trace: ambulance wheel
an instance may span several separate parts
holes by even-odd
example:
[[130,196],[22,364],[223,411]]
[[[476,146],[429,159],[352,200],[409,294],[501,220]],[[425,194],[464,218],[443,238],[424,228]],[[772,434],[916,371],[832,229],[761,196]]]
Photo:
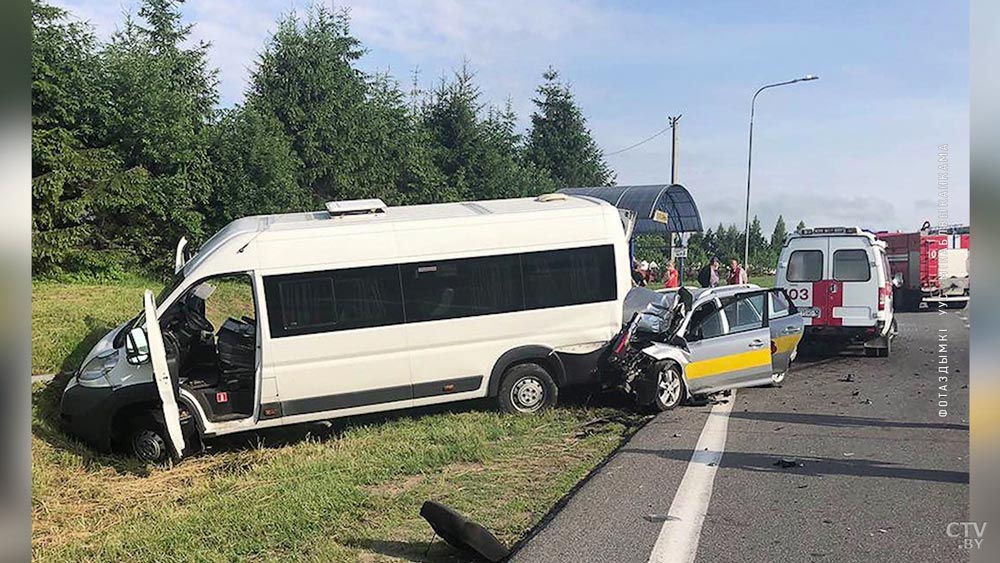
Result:
[[652,402],[648,407],[655,412],[661,412],[673,409],[680,405],[685,396],[685,388],[680,369],[676,363],[669,361],[655,363],[656,375],[656,391]]
[[506,372],[502,380],[498,393],[498,402],[501,411],[512,414],[534,414],[555,406],[558,396],[558,387],[549,373],[539,365],[534,363],[522,363],[511,367]]
[[144,463],[156,463],[164,460],[168,455],[168,445],[163,428],[151,419],[140,418],[135,421],[129,440],[129,453]]

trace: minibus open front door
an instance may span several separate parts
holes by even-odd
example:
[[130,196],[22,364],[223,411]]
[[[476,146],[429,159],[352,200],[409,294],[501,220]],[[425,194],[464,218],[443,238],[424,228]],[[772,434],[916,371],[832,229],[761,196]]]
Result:
[[181,271],[189,258],[186,247],[188,243],[186,237],[182,237],[178,242],[175,251],[175,268],[174,272],[175,274]]
[[181,458],[185,446],[183,434],[181,428],[179,410],[166,359],[166,353],[160,328],[156,315],[155,303],[152,291],[147,289],[144,294],[144,312],[150,360],[157,389],[161,400],[167,438],[177,459]]

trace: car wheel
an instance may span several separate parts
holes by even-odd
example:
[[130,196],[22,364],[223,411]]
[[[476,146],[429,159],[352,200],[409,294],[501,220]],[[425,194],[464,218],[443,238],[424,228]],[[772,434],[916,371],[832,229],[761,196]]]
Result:
[[161,461],[167,457],[168,453],[168,446],[162,429],[156,427],[152,424],[147,423],[137,425],[133,431],[130,440],[130,453],[142,462],[149,463],[155,463]]
[[681,403],[685,396],[685,389],[679,366],[675,363],[667,361],[655,364],[656,376],[656,391],[650,407],[657,412],[661,412],[673,409]]
[[558,397],[558,388],[550,374],[538,364],[532,363],[524,363],[513,366],[506,371],[498,392],[498,403],[502,412],[514,414],[532,414],[540,412],[555,405]]

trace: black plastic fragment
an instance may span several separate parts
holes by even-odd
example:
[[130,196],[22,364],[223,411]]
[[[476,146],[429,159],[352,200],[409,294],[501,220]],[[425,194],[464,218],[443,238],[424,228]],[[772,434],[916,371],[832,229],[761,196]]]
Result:
[[431,526],[435,533],[455,548],[468,552],[493,563],[500,561],[509,555],[509,550],[487,530],[482,526],[466,518],[454,510],[442,504],[432,501],[425,501],[420,510],[420,514]]

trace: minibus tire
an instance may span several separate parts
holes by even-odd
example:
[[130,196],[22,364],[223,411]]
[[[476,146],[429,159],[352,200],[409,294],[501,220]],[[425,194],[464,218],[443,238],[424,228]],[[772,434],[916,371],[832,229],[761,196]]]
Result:
[[513,365],[505,372],[498,391],[498,402],[500,411],[511,414],[536,414],[556,405],[558,397],[558,388],[550,373],[538,364],[530,362]]
[[159,424],[150,418],[142,417],[136,419],[129,434],[128,449],[129,454],[145,463],[157,463],[167,459],[169,447],[164,428]]

